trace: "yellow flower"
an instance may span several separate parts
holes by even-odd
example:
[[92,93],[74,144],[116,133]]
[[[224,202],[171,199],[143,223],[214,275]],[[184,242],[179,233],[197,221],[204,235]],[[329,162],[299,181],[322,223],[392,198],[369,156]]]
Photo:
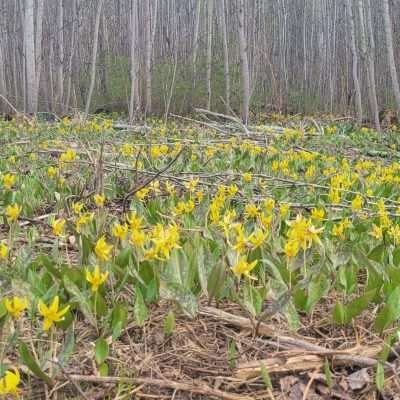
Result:
[[264,200],[264,207],[267,212],[267,213],[271,213],[273,210],[275,206],[275,200],[271,198],[269,198]]
[[315,220],[315,221],[319,221],[319,222],[323,220],[325,215],[325,213],[324,209],[319,209],[313,208],[311,214],[311,218]]
[[96,292],[101,285],[105,282],[109,274],[109,272],[100,273],[100,269],[98,265],[96,265],[93,273],[87,270],[86,271],[86,280],[92,285],[90,289],[94,292]]
[[15,175],[10,174],[6,174],[3,178],[3,184],[7,189],[11,189],[14,183],[15,183],[15,179],[16,179]]
[[238,192],[238,188],[236,184],[233,184],[228,187],[228,194],[229,196],[233,196]]
[[271,227],[272,221],[272,215],[268,215],[264,213],[262,213],[260,217],[261,223],[265,229],[269,229]]
[[0,246],[0,257],[1,259],[5,259],[7,257],[8,253],[8,247],[3,243],[1,243]]
[[285,245],[284,251],[287,258],[292,258],[296,256],[298,254],[299,250],[299,243],[295,240],[289,240]]
[[75,203],[73,203],[72,206],[73,210],[76,214],[80,214],[83,208],[83,203],[79,202]]
[[288,216],[289,212],[290,206],[287,204],[282,203],[279,210],[281,218],[286,218]]
[[251,277],[250,272],[254,269],[257,264],[258,261],[256,260],[250,263],[247,262],[246,257],[241,257],[235,266],[234,265],[231,269],[235,276],[240,280],[242,276],[244,276],[251,279],[257,279],[252,276]]
[[251,182],[253,177],[251,173],[247,172],[248,173],[244,173],[243,176],[242,174],[244,182],[249,183]]
[[58,237],[61,236],[64,226],[66,222],[65,219],[58,219],[53,221],[52,226],[53,230],[53,234]]
[[169,195],[170,193],[171,197],[173,195],[175,195],[176,189],[175,190],[175,185],[172,183],[168,181],[166,181],[165,184],[165,189]]
[[77,219],[76,224],[76,230],[79,234],[81,232],[81,228],[84,224],[85,225],[93,219],[94,214],[92,213],[87,213],[82,215]]
[[136,198],[141,201],[145,201],[144,200],[149,193],[149,189],[148,188],[144,188],[140,190],[135,194],[135,196]]
[[105,196],[100,194],[95,194],[93,197],[95,203],[98,208],[102,208],[104,205],[105,200]]
[[71,161],[75,160],[76,156],[76,152],[72,149],[68,149],[65,153],[61,154],[60,159],[61,162],[67,161]]
[[39,300],[38,309],[40,314],[44,317],[43,326],[43,331],[48,331],[55,322],[63,321],[64,317],[63,316],[67,313],[70,307],[69,305],[63,309],[59,311],[59,297],[55,296],[49,308],[42,300]]
[[110,253],[112,249],[113,246],[106,243],[105,238],[103,235],[97,242],[95,248],[95,252],[97,256],[100,260],[107,261],[110,257]]
[[128,225],[126,224],[116,224],[112,229],[112,233],[114,237],[115,237],[121,241],[125,240],[127,236],[128,232]]
[[289,241],[296,241],[301,248],[305,251],[306,249],[310,248],[314,241],[321,245],[321,241],[318,235],[323,231],[323,228],[316,228],[312,225],[310,220],[303,218],[301,214],[298,214],[295,220],[287,223],[290,227],[288,234]]
[[7,206],[6,211],[7,219],[10,221],[16,221],[22,210],[22,209],[18,204],[15,204]]
[[262,230],[258,229],[251,234],[249,238],[249,241],[252,245],[254,249],[260,247],[267,238],[268,236],[268,234],[263,232]]
[[379,227],[374,224],[373,225],[373,230],[370,232],[369,233],[370,235],[377,239],[382,239],[383,237],[383,231],[382,227]]
[[14,368],[14,372],[10,371],[11,370],[6,371],[4,377],[0,379],[0,394],[1,396],[5,395],[5,396],[9,395],[18,396],[18,392],[19,392],[18,386],[20,383],[20,375],[18,370]]
[[196,199],[200,204],[202,201],[204,196],[204,192],[201,190],[197,191],[195,194]]
[[145,243],[145,234],[143,231],[135,229],[133,229],[131,233],[130,241],[132,244],[133,245],[137,247],[143,247]]
[[339,191],[334,189],[331,189],[328,196],[329,201],[333,204],[339,204],[341,201],[341,197]]
[[352,211],[355,212],[360,211],[362,209],[363,201],[363,197],[362,199],[361,195],[357,194],[355,198],[353,199],[352,204]]
[[188,182],[184,182],[186,183],[184,184],[187,190],[188,189],[191,193],[195,192],[197,186],[199,182],[199,178],[195,178],[197,179],[193,179]]
[[247,218],[255,218],[258,216],[259,212],[258,208],[257,207],[254,203],[250,203],[245,206],[245,210],[244,213]]
[[56,168],[52,166],[51,166],[47,169],[47,173],[50,178],[54,178],[57,174],[57,168]]
[[21,316],[23,312],[28,306],[28,301],[26,298],[22,299],[16,296],[11,299],[11,300],[7,298],[4,299],[4,303],[5,307],[10,315],[15,319],[18,320]]
[[127,221],[130,226],[132,230],[140,230],[142,229],[143,219],[142,217],[137,216],[135,212],[132,212],[130,215],[126,216]]

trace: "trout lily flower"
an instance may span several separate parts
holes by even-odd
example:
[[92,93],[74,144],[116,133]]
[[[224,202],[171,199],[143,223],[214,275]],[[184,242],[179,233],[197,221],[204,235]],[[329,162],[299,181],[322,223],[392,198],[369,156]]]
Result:
[[52,326],[55,322],[59,322],[63,320],[65,315],[68,311],[70,307],[69,305],[65,307],[61,310],[59,310],[59,297],[55,296],[50,306],[48,306],[41,300],[39,300],[38,308],[39,312],[44,318],[43,323],[43,330],[48,331]]
[[11,299],[5,298],[4,303],[5,307],[8,312],[14,319],[19,320],[23,312],[28,306],[29,304],[27,299],[25,298],[22,299],[16,296]]
[[105,282],[109,274],[109,272],[108,271],[103,273],[100,272],[100,269],[98,265],[96,265],[94,271],[92,272],[86,270],[86,279],[91,285],[91,289],[93,292],[97,292],[98,288]]

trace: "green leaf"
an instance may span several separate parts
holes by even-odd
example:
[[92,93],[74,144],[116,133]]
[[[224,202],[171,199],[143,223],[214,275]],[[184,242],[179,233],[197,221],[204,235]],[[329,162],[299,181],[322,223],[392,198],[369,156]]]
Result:
[[333,387],[332,374],[329,363],[328,359],[325,359],[324,368],[324,372],[327,384],[330,389]]
[[307,301],[305,309],[306,312],[311,312],[314,307],[321,298],[326,295],[329,290],[330,284],[328,278],[323,274],[319,274],[318,277],[312,279],[308,287],[308,294]]
[[203,245],[200,244],[200,240],[198,238],[196,249],[197,270],[198,272],[199,282],[204,295],[207,297],[209,296],[208,291],[207,278],[208,280],[208,274],[207,270],[205,266],[205,260],[204,249]]
[[83,293],[79,289],[71,280],[67,275],[64,275],[63,280],[64,286],[68,293],[74,297],[70,301],[76,301],[79,305],[80,310],[84,315],[88,322],[94,327],[96,327],[96,322],[93,315],[91,311],[91,306],[89,301]]
[[261,376],[266,389],[272,390],[273,388],[270,376],[266,367],[261,363],[260,367],[261,372]]
[[340,302],[337,302],[334,307],[333,310],[333,315],[332,313],[333,320],[336,324],[341,325],[345,325],[347,322],[346,310],[344,305]]
[[232,370],[233,369],[236,367],[236,353],[237,355],[236,345],[234,341],[232,340],[230,340],[228,344],[228,360],[229,366]]
[[99,373],[101,377],[105,377],[108,376],[109,372],[109,368],[107,364],[108,363],[104,363],[100,365],[98,369]]
[[112,332],[112,338],[114,342],[121,334],[123,329],[126,327],[128,319],[128,311],[126,305],[122,303],[119,303],[114,306],[112,313],[112,320],[111,324]]
[[346,305],[346,315],[347,323],[348,323],[355,317],[368,307],[372,300],[375,296],[376,290],[370,290],[359,297],[351,301],[351,302]]
[[378,362],[377,366],[375,384],[376,382],[376,386],[379,391],[383,391],[385,384],[385,380],[384,367],[382,363],[380,362]]
[[170,310],[164,321],[164,334],[167,336],[171,336],[175,328],[175,315],[173,311],[171,310]]
[[52,379],[44,372],[42,370],[33,357],[25,343],[20,343],[19,348],[19,352],[21,360],[24,364],[34,375],[45,382],[50,386],[54,386],[54,383]]
[[225,267],[223,262],[217,262],[213,269],[212,269],[210,274],[208,278],[208,282],[207,286],[209,295],[209,299],[217,298],[219,294],[219,293],[222,289],[222,283],[224,279],[225,275]]
[[116,257],[115,262],[118,266],[122,268],[126,267],[129,263],[130,258],[132,254],[132,249],[131,247],[127,247],[123,249],[122,249],[118,256]]
[[384,243],[380,244],[373,249],[371,251],[368,255],[368,258],[379,263],[382,262],[383,258],[383,255],[386,247]]
[[72,327],[67,331],[65,339],[64,344],[58,356],[59,363],[61,367],[65,367],[67,364],[74,350],[75,346],[75,339],[74,330]]
[[96,340],[95,345],[95,357],[97,365],[102,365],[108,356],[109,352],[109,346],[107,342],[104,338],[101,337]]
[[142,327],[148,315],[148,310],[145,304],[141,290],[137,286],[136,288],[136,297],[135,301],[134,310],[135,319],[139,327]]
[[385,304],[381,310],[379,312],[375,320],[374,325],[376,330],[381,334],[382,334],[385,329],[391,325],[391,324],[395,319],[395,311],[391,305],[389,304]]

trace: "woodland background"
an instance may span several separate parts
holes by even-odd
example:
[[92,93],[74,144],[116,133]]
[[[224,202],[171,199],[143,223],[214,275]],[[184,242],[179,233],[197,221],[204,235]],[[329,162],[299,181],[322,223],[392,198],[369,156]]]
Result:
[[[379,124],[378,114],[382,109],[393,108],[400,109],[400,94],[397,70],[400,60],[400,2],[395,0],[111,0],[1,0],[0,5],[0,92],[16,109],[30,113],[49,111],[61,115],[82,109],[89,113],[100,110],[129,113],[131,120],[145,115],[172,113],[189,114],[195,106],[223,112],[240,114],[247,121],[249,108],[254,112],[314,113],[319,112],[356,115],[358,119],[369,118]],[[3,98],[0,111],[11,112]]]

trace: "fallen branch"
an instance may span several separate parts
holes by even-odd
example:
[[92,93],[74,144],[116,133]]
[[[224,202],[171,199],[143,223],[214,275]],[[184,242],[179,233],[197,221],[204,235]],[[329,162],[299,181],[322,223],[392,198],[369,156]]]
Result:
[[126,205],[129,198],[139,191],[147,186],[170,168],[178,159],[183,152],[185,148],[184,146],[179,153],[167,164],[168,165],[161,170],[160,170],[142,184],[138,186],[136,186],[128,192],[125,196],[123,200],[123,211],[125,214],[127,206]]
[[198,394],[224,400],[253,400],[253,398],[248,396],[230,393],[217,389],[212,388],[204,383],[199,383],[193,382],[192,384],[166,380],[147,378],[133,378],[117,377],[113,376],[105,377],[82,375],[69,375],[70,379],[76,382],[86,382],[104,384],[121,384],[119,383],[155,386],[162,388],[166,388],[178,391],[181,391]]

